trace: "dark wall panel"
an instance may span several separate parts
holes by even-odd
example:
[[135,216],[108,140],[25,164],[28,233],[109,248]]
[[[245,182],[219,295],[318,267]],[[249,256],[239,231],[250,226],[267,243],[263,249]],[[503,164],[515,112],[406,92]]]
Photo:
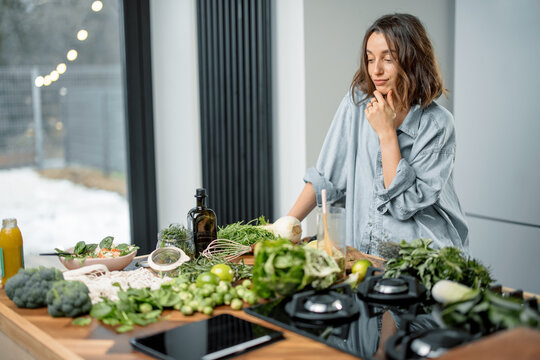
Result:
[[220,225],[253,219],[261,215],[270,216],[272,212],[272,125],[271,102],[271,72],[270,0],[198,0],[197,5],[201,131],[203,185],[209,194],[208,205],[215,210]]

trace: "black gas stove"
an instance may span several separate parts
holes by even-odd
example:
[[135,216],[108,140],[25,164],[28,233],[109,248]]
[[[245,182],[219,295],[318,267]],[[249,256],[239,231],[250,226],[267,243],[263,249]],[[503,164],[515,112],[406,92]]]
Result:
[[396,279],[384,279],[381,270],[370,268],[364,280],[360,285],[357,292],[353,292],[347,284],[337,285],[324,291],[309,290],[298,293],[289,298],[275,300],[246,309],[247,313],[360,358],[393,358],[400,359],[433,357],[442,354],[448,349],[471,340],[470,337],[459,336],[446,329],[441,329],[431,314],[424,313],[425,297],[426,290],[415,278],[403,276]]

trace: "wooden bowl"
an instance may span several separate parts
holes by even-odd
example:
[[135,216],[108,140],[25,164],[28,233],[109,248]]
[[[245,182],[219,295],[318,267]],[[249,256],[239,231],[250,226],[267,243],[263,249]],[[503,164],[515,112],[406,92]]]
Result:
[[[97,264],[102,264],[106,266],[109,271],[119,271],[123,269],[130,264],[136,255],[137,249],[131,253],[120,257],[114,258],[88,258],[83,261],[81,265],[79,259],[75,259],[67,260],[63,257],[59,256],[60,262],[69,270],[73,270],[82,267]],[[66,250],[66,251],[71,253],[73,251],[73,247]]]

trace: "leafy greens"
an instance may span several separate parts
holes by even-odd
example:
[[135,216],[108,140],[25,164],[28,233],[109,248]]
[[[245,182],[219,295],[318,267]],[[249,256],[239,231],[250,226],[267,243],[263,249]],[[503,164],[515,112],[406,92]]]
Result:
[[175,246],[179,248],[183,251],[192,259],[194,255],[194,244],[191,240],[189,234],[189,230],[180,224],[171,224],[166,228],[160,230],[158,234],[158,247]]
[[520,326],[525,326],[540,329],[540,314],[525,304],[522,300],[509,297],[504,297],[490,290],[478,290],[478,289],[473,291],[467,300],[454,303],[448,304],[441,310],[437,310],[442,321],[448,326],[455,328],[467,330],[470,334],[481,334],[486,335],[501,330],[514,328]]
[[336,262],[324,252],[313,248],[292,244],[289,240],[283,239],[265,240],[255,246],[255,263],[253,269],[253,280],[255,293],[264,298],[269,298],[276,295],[289,296],[309,285],[317,289],[327,288],[337,280],[340,269]]
[[[241,221],[236,223],[230,224],[225,227],[220,228],[217,234],[217,239],[227,239],[235,241],[243,245],[252,245],[261,240],[265,240],[267,239],[272,240],[276,239],[275,235],[271,232],[260,227],[258,225],[266,225],[267,222],[263,215],[256,220],[252,220],[246,224]],[[252,225],[256,221],[257,225]]]
[[233,271],[235,280],[246,279],[250,279],[252,276],[252,267],[244,264],[243,260],[239,263],[229,262],[219,257],[210,259],[201,256],[193,260],[184,263],[176,270],[183,277],[187,279],[191,282],[194,282],[200,274],[211,270],[214,265],[224,263],[228,265]]
[[476,260],[465,256],[460,249],[453,247],[446,247],[439,249],[434,249],[430,247],[432,240],[428,239],[415,239],[409,243],[403,240],[400,243],[400,257],[389,260],[386,264],[386,268],[385,277],[397,277],[402,274],[413,276],[420,280],[426,288],[429,295],[434,284],[443,279],[455,281],[475,289],[480,288],[487,288],[493,281],[488,269],[481,264]]
[[[98,254],[98,244],[92,243],[88,243],[88,244],[83,241],[78,241],[73,250],[72,254],[66,254],[65,250],[55,248],[55,250],[58,254],[58,256],[62,256],[67,260],[78,259],[81,264],[85,259],[90,258],[96,258]],[[99,244],[99,249],[115,249],[120,250],[119,256],[124,256],[131,253],[140,247],[123,243],[115,246],[113,243],[114,237],[110,236],[106,236]]]

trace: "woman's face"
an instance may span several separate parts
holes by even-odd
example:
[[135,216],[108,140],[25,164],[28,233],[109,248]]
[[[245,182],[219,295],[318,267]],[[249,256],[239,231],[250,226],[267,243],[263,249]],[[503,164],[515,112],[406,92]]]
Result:
[[[391,88],[395,94],[396,83],[398,74],[396,60],[393,58],[397,57],[394,49],[390,49],[383,34],[374,32],[369,36],[366,47],[368,72],[377,90],[386,95]],[[392,50],[394,55],[392,57]]]

